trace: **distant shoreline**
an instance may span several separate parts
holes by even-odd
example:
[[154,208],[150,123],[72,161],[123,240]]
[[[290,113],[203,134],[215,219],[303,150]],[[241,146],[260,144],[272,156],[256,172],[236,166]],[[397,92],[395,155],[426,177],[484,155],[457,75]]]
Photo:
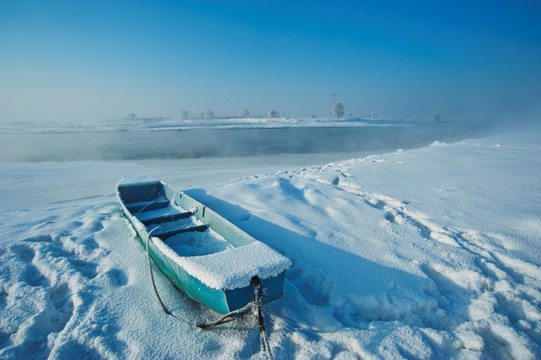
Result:
[[482,121],[463,121],[451,120],[436,122],[425,120],[372,120],[356,118],[346,118],[342,119],[324,118],[309,119],[301,118],[291,119],[285,118],[269,119],[222,119],[200,120],[191,120],[172,123],[168,122],[151,124],[146,123],[128,124],[120,123],[90,125],[82,125],[50,124],[42,125],[27,123],[22,124],[12,123],[0,125],[0,134],[28,134],[55,133],[110,132],[143,131],[172,131],[201,130],[205,129],[214,130],[264,129],[305,128],[348,128],[394,126],[407,126],[423,124],[430,124],[455,123],[462,124],[466,123],[477,124],[487,123]]

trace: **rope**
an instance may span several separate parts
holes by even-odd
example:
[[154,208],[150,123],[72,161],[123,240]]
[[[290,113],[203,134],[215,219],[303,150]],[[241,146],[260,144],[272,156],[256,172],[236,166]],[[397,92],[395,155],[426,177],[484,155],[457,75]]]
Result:
[[254,300],[253,302],[259,326],[260,340],[261,347],[261,351],[266,352],[270,360],[273,360],[273,356],[271,350],[264,324],[264,319],[262,315],[262,308],[263,298],[267,296],[266,291],[260,279],[257,276],[252,279],[254,290]]
[[197,327],[204,329],[211,327],[213,327],[229,322],[233,321],[243,316],[248,314],[252,309],[253,305],[253,302],[251,302],[242,308],[229,313],[224,316],[218,320],[214,322],[210,323],[207,323],[197,324]]
[[169,315],[172,315],[170,311],[166,308],[158,293],[157,287],[156,287],[153,274],[152,264],[150,254],[150,250],[149,246],[151,237],[151,235],[156,229],[160,228],[162,228],[158,226],[150,231],[147,238],[146,245],[148,261],[149,268],[151,281],[155,294],[164,312]]
[[267,353],[269,359],[273,360],[271,349],[264,325],[264,319],[262,313],[263,298],[267,296],[267,291],[264,287],[260,279],[256,275],[252,280],[252,285],[254,293],[254,300],[250,302],[242,308],[229,313],[224,316],[220,319],[212,323],[200,324],[196,325],[200,328],[203,329],[216,326],[233,321],[252,312],[256,317],[259,327],[261,351]]

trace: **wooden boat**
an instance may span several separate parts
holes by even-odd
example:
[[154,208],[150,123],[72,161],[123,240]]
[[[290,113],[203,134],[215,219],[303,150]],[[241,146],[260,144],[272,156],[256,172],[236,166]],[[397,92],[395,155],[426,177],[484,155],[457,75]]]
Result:
[[290,260],[263,243],[255,239],[213,211],[184,193],[174,189],[163,182],[149,177],[123,178],[117,185],[117,196],[125,214],[133,226],[149,256],[157,266],[174,285],[185,292],[188,296],[220,314],[227,314],[243,308],[254,301],[254,279],[261,282],[266,291],[266,297],[262,298],[263,304],[282,297],[286,269],[291,265]]

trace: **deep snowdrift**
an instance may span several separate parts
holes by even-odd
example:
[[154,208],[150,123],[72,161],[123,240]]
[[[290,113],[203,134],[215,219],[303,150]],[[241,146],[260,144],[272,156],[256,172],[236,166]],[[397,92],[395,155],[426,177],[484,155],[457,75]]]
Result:
[[[293,170],[280,170],[230,181],[225,173],[187,172],[182,167],[147,167],[126,163],[3,163],[0,172],[0,264],[0,358],[38,359],[43,358],[260,358],[258,332],[252,317],[211,330],[198,330],[193,324],[216,319],[218,315],[185,297],[159,276],[157,286],[175,317],[164,316],[152,293],[145,254],[113,196],[114,184],[123,175],[152,173],[203,202],[258,239],[289,257],[294,263],[287,275],[284,297],[265,307],[271,346],[276,359],[353,358],[503,358],[530,359],[541,357],[541,141],[533,135],[511,135],[451,144],[437,143],[422,149],[378,155]],[[197,175],[205,178],[203,188],[192,187]]]

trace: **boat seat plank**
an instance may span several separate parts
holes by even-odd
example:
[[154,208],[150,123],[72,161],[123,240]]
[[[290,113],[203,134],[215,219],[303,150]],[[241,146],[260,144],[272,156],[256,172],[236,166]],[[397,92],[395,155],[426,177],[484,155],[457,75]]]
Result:
[[208,227],[208,225],[204,224],[205,225],[201,225],[191,226],[191,227],[172,230],[159,233],[157,233],[153,236],[159,237],[160,239],[165,240],[173,236],[181,233],[194,232],[201,232],[205,231]]
[[179,219],[186,218],[192,216],[192,212],[176,212],[178,213],[173,213],[165,214],[155,217],[146,219],[140,221],[146,226],[147,226],[151,224],[157,224],[167,222],[175,221]]
[[126,205],[129,211],[134,215],[140,212],[146,212],[165,208],[170,205],[170,201],[164,197],[157,197],[159,198],[149,201],[145,201],[127,204]]

